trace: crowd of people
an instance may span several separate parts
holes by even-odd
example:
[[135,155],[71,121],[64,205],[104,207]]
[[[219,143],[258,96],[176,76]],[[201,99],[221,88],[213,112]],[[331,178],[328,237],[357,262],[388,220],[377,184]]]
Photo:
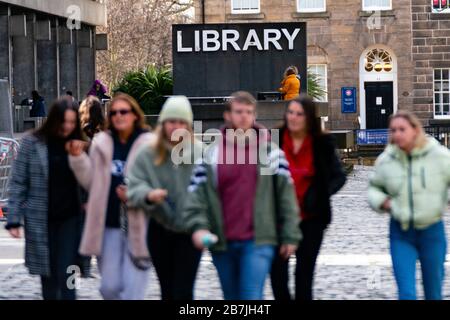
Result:
[[[149,269],[154,267],[160,284],[162,300],[193,300],[197,272],[203,252],[209,249],[226,300],[263,300],[264,283],[270,277],[275,300],[312,300],[315,266],[326,228],[332,220],[331,196],[344,186],[346,178],[331,135],[323,130],[316,116],[315,102],[310,97],[297,95],[288,98],[283,124],[278,129],[279,141],[274,141],[272,133],[257,122],[257,101],[249,92],[239,91],[231,96],[224,112],[224,123],[216,140],[208,146],[196,139],[192,130],[194,118],[189,100],[182,96],[170,96],[162,107],[156,128],[149,128],[138,102],[127,94],[119,93],[112,98],[106,120],[103,116],[100,100],[92,94],[79,106],[67,96],[54,102],[43,126],[24,137],[11,176],[8,220],[6,227],[14,238],[21,238],[23,226],[26,246],[25,263],[31,274],[41,276],[43,299],[76,299],[76,286],[69,286],[72,267],[79,266],[80,272],[89,274],[90,258],[96,256],[101,280],[99,291],[104,299],[144,299],[149,279]],[[448,186],[450,182],[450,152],[431,137],[426,137],[417,117],[401,110],[390,119],[391,142],[376,163],[369,187],[369,202],[373,209],[391,214],[390,237],[392,261],[401,299],[415,299],[415,267],[417,258],[421,262],[426,299],[441,299],[446,245],[442,216],[446,208]],[[295,295],[289,291],[289,260],[295,254]]]

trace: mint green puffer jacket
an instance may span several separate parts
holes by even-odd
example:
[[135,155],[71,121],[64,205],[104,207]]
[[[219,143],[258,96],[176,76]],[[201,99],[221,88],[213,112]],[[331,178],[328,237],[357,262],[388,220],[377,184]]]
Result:
[[389,145],[376,161],[374,174],[371,176],[368,194],[369,204],[375,211],[382,212],[381,206],[387,198],[391,198],[391,214],[394,219],[401,223],[403,230],[407,230],[412,222],[415,229],[424,229],[441,220],[448,203],[448,189],[450,182],[450,151],[433,138],[427,137],[427,144],[422,148],[413,150],[409,156],[395,145]]

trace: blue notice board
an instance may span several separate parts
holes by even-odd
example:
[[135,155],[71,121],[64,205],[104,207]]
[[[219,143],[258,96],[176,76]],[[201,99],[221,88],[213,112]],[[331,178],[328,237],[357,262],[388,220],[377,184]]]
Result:
[[344,113],[356,113],[357,111],[356,96],[356,87],[342,87],[341,90],[341,112]]

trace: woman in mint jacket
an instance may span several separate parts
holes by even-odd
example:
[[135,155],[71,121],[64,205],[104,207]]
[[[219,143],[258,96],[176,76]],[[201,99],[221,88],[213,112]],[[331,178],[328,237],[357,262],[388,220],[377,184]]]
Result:
[[450,151],[441,145],[433,138],[425,136],[422,126],[416,116],[408,112],[401,111],[390,118],[390,143],[384,152],[380,155],[375,164],[375,172],[371,179],[368,193],[370,206],[378,212],[387,212],[391,215],[390,230],[390,249],[392,258],[394,273],[399,293],[399,300],[416,300],[416,260],[420,260],[425,296],[427,300],[442,300],[442,287],[444,276],[444,265],[446,253],[446,240],[442,216],[448,204],[447,194],[450,181]]

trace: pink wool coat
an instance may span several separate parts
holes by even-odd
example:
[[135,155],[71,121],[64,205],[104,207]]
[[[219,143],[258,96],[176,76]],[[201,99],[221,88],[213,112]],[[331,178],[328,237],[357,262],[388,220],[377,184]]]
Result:
[[[113,154],[113,140],[110,132],[101,132],[94,137],[88,156],[85,152],[79,156],[69,156],[69,163],[79,183],[89,192],[89,196],[86,211],[86,217],[79,253],[88,257],[92,255],[101,256],[105,226],[107,205],[109,194],[111,179],[111,165]],[[147,224],[147,219],[143,211],[135,209],[129,208],[127,213],[128,217],[128,239],[132,256],[141,258],[150,256],[148,251],[146,242]],[[125,176],[128,169],[133,162],[137,151],[143,144],[153,144],[156,136],[152,133],[143,133],[136,140],[132,146],[129,153],[124,170]]]

